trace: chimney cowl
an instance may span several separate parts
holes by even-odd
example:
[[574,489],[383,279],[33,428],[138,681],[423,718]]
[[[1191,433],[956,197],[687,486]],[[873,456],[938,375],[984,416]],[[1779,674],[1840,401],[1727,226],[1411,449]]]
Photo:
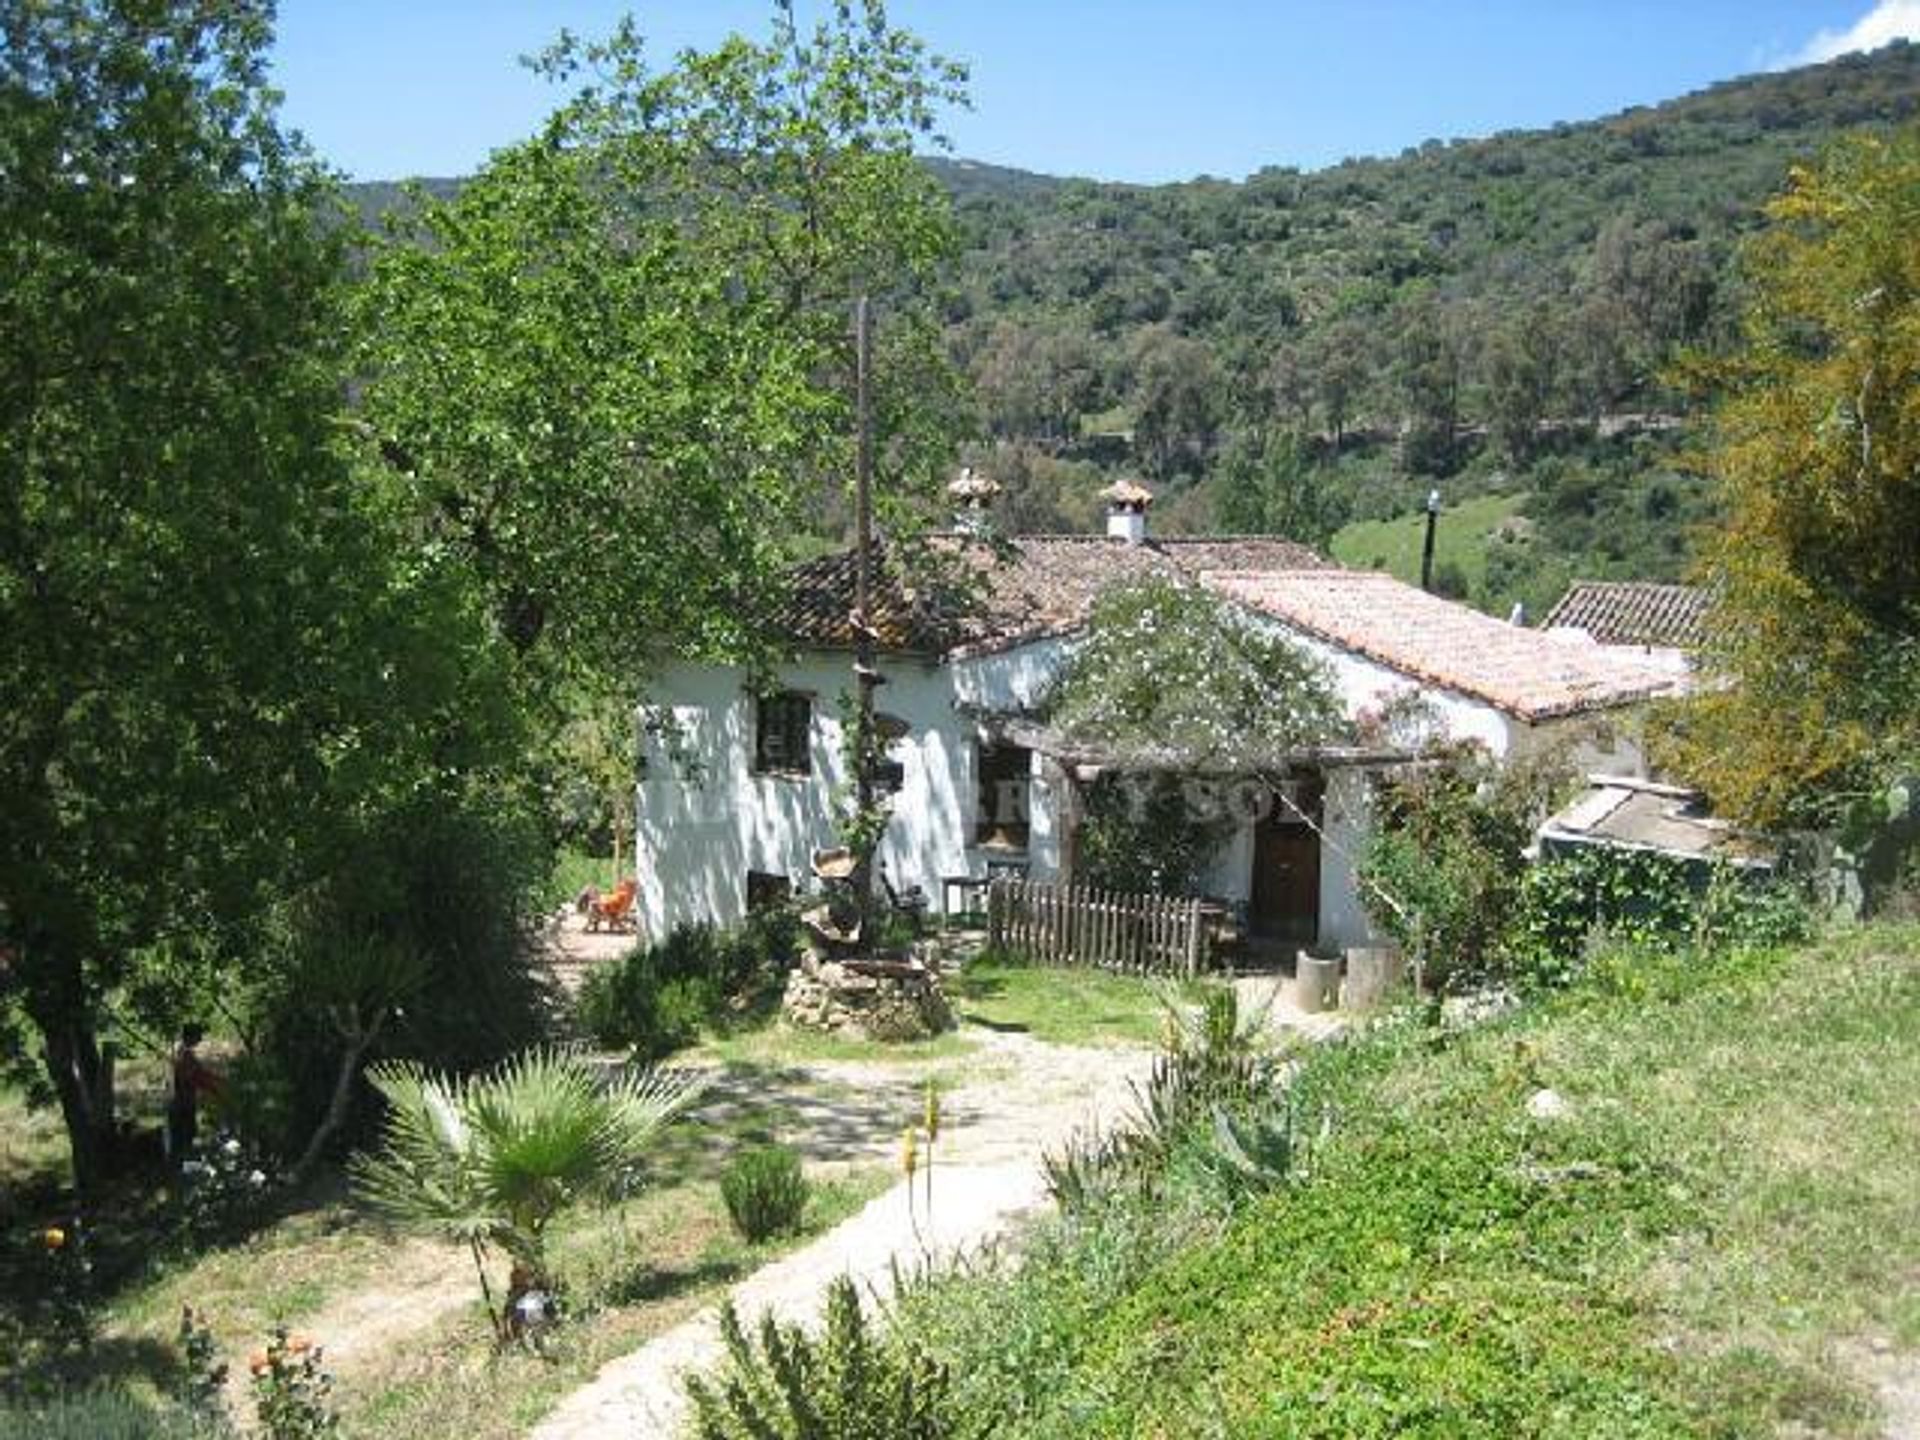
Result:
[[1136,545],[1144,543],[1147,537],[1147,512],[1154,499],[1153,492],[1136,481],[1121,479],[1097,492],[1108,504],[1106,532],[1108,536]]
[[972,466],[965,466],[945,489],[954,506],[954,529],[967,534],[984,534],[989,528],[988,511],[993,499],[1003,490],[999,484],[986,476],[977,474]]

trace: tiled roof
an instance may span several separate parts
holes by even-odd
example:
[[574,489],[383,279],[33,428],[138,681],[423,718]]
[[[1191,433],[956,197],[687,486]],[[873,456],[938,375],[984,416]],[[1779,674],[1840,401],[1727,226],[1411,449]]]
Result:
[[1584,631],[1597,642],[1606,645],[1645,645],[1696,649],[1703,641],[1703,620],[1708,607],[1707,591],[1687,585],[1646,582],[1581,581],[1574,581],[1543,622],[1543,628],[1572,628]]
[[[1196,577],[1203,569],[1301,570],[1330,565],[1308,548],[1274,537],[1172,538],[1137,545],[1101,534],[1035,535],[993,540],[943,533],[909,544],[875,542],[872,605],[877,642],[884,649],[929,653],[990,651],[1081,628],[1100,594],[1115,584],[1153,577]],[[850,548],[795,567],[774,619],[790,638],[803,645],[844,648],[853,644],[854,553]]]
[[1421,680],[1477,698],[1530,722],[1629,703],[1674,690],[1675,679],[1655,666],[1572,639],[1515,626],[1428,593],[1382,573],[1328,569],[1269,573],[1224,572],[1206,574],[1204,582],[1217,591],[1291,626]]

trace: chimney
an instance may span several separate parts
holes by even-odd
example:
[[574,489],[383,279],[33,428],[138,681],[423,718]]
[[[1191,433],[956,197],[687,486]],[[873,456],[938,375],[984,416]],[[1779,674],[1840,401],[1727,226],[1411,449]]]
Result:
[[1108,502],[1106,533],[1109,538],[1119,539],[1134,545],[1144,544],[1147,538],[1147,511],[1153,501],[1153,493],[1138,482],[1122,478],[1099,492],[1100,497]]
[[991,479],[977,474],[971,466],[964,466],[956,479],[947,485],[947,492],[954,506],[954,530],[961,534],[983,536],[991,532],[989,506],[1003,488]]

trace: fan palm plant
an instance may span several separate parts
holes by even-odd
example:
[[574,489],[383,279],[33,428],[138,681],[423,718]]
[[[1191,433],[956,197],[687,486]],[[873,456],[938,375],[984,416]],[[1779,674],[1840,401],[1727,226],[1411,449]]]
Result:
[[370,1067],[367,1077],[388,1103],[380,1152],[355,1161],[354,1182],[363,1198],[402,1224],[433,1231],[468,1247],[479,1274],[483,1300],[502,1334],[508,1317],[496,1311],[484,1266],[491,1246],[505,1250],[525,1279],[522,1288],[552,1289],[544,1247],[549,1224],[569,1203],[619,1182],[659,1130],[695,1098],[703,1082],[686,1072],[633,1068],[606,1079],[575,1053],[535,1048],[487,1072],[463,1077],[439,1076],[407,1061]]

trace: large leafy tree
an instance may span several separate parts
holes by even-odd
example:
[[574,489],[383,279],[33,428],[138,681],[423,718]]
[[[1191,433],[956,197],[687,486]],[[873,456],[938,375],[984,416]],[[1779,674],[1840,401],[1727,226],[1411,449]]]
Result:
[[1707,572],[1717,594],[1707,686],[1680,714],[1669,757],[1733,812],[1760,823],[1816,819],[1920,752],[1920,443],[1920,179],[1920,132],[1910,129],[1890,138],[1860,137],[1837,144],[1816,168],[1796,168],[1747,257],[1751,294],[1741,348],[1705,376],[1724,389],[1707,458],[1728,518],[1705,550]]
[[817,489],[849,474],[850,301],[864,291],[882,303],[877,415],[883,480],[928,473],[946,445],[938,397],[951,392],[924,301],[953,240],[943,198],[911,152],[961,85],[960,71],[928,54],[871,2],[840,5],[811,33],[780,3],[766,43],[739,38],[655,70],[631,21],[598,44],[563,35],[539,67],[576,91],[538,136],[501,152],[449,203],[424,203],[376,263],[366,297],[367,437],[410,490],[437,544],[469,565],[488,591],[499,624],[537,682],[617,676],[662,649],[740,655],[758,642],[756,595],[772,587]]
[[363,495],[332,446],[342,362],[339,298],[346,231],[323,218],[327,180],[277,129],[261,69],[271,12],[246,0],[41,0],[0,13],[0,433],[0,834],[0,1026],[14,1037],[12,1059],[58,1097],[83,1187],[97,1179],[116,1120],[107,1020],[155,953],[232,954],[232,936],[348,829],[352,807],[463,757],[421,709],[457,697],[487,646],[429,566],[399,567],[378,523],[379,497]]

